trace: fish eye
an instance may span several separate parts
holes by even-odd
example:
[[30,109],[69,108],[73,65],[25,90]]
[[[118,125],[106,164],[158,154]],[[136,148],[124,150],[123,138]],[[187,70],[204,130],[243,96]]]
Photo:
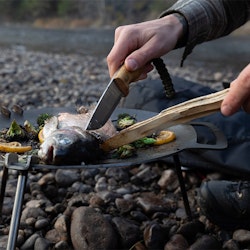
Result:
[[72,143],[72,140],[68,137],[64,135],[65,136],[61,135],[58,135],[60,136],[55,136],[54,139],[55,140],[57,144],[62,145],[68,145]]
[[63,145],[67,145],[71,143],[71,140],[68,138],[61,138],[63,139],[59,139],[58,142],[59,144]]

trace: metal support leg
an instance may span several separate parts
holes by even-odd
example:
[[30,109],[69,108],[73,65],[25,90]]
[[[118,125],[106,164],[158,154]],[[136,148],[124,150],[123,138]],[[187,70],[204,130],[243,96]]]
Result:
[[175,164],[176,171],[178,178],[181,190],[183,201],[185,209],[188,219],[188,220],[192,220],[192,215],[189,203],[184,181],[181,169],[181,165],[180,160],[178,154],[174,154],[173,156]]
[[0,198],[0,218],[2,221],[2,212],[4,199],[5,195],[6,185],[8,177],[8,168],[5,166],[3,166],[3,172],[1,185]]
[[6,250],[15,250],[18,233],[21,215],[22,211],[22,207],[24,194],[26,183],[28,171],[20,171],[18,178],[18,179],[15,198],[14,203],[11,220],[7,246]]

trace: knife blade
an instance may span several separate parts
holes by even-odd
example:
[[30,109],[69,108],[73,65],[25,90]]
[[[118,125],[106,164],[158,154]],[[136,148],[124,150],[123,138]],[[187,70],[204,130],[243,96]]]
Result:
[[136,81],[142,72],[142,68],[132,72],[127,70],[124,65],[114,74],[114,75],[100,98],[88,122],[86,126],[86,130],[92,130],[97,129],[103,126],[107,121],[110,117],[114,110],[118,105],[121,98],[127,96],[129,92],[129,84],[134,81]]

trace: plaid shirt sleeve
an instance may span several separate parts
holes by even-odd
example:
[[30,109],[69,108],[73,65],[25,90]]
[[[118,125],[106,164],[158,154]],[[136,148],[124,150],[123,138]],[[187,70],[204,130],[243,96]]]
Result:
[[178,13],[184,17],[186,21],[188,26],[188,30],[186,40],[186,47],[184,52],[182,62],[190,54],[195,46],[200,43],[221,37],[226,35],[230,33],[242,25],[250,19],[250,0],[179,0],[171,7],[167,10],[162,13],[161,17],[174,13]]

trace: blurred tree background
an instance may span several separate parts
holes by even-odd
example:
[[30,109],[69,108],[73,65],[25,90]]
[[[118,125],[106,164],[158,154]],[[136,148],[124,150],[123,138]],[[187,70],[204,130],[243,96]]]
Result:
[[164,10],[173,4],[177,0],[0,0],[0,22],[18,22],[31,24],[36,26],[53,27],[61,28],[59,27],[73,28],[94,26],[98,27],[105,26],[114,26],[131,23],[152,19],[157,17]]

